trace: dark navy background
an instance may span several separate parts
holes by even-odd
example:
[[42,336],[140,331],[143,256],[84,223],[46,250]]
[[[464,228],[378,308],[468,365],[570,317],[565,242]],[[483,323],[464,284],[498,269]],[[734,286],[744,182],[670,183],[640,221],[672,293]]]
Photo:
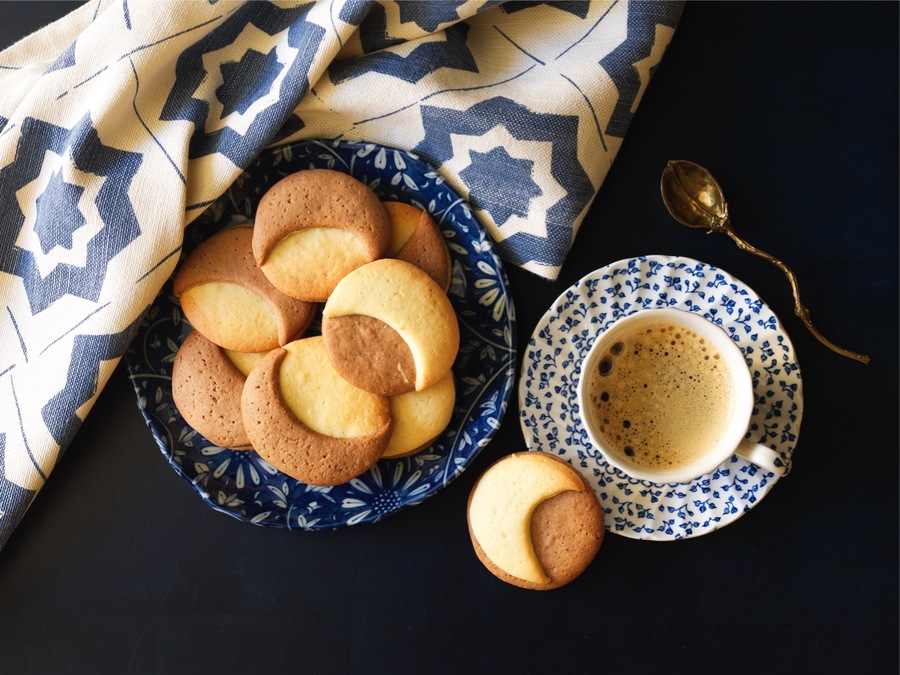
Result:
[[[124,367],[117,369],[84,425],[0,557],[0,673],[345,672],[507,672],[710,673],[791,672],[898,673],[898,180],[898,3],[688,3],[671,46],[631,124],[619,156],[593,206],[557,283],[508,268],[518,316],[520,349],[552,299],[582,275],[609,262],[641,254],[679,254],[717,265],[748,284],[775,310],[793,341],[804,378],[805,408],[792,473],[746,516],[720,531],[684,542],[652,543],[609,535],[592,567],[572,585],[549,593],[525,592],[499,582],[479,564],[469,544],[464,505],[473,481],[493,459],[524,447],[513,401],[500,433],[462,477],[427,502],[375,525],[323,533],[272,531],[239,522],[207,508],[167,465],[142,422]],[[798,274],[803,298],[820,330],[840,345],[873,355],[868,367],[838,356],[819,345],[795,316],[788,281],[774,266],[737,248],[728,238],[682,227],[669,217],[659,197],[659,178],[668,159],[691,159],[712,169],[725,190],[735,228],[750,242],[784,260]],[[0,3],[0,45],[5,46],[61,15],[79,3]]]

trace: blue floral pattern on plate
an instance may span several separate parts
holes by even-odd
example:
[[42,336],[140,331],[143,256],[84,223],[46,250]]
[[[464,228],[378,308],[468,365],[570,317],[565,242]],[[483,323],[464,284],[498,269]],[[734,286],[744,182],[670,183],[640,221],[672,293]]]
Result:
[[607,530],[635,539],[668,540],[700,536],[733,522],[759,502],[779,478],[735,455],[712,473],[688,483],[662,485],[635,480],[612,468],[590,444],[579,418],[576,392],[581,364],[597,336],[618,318],[645,309],[672,307],[698,313],[723,328],[740,347],[751,370],[756,399],[747,438],[776,450],[789,470],[802,416],[802,382],[792,345],[773,312],[746,285],[713,266],[682,257],[648,256],[615,262],[585,276],[561,294],[537,324],[524,356],[519,387],[520,422],[528,449],[552,452],[580,468],[599,496],[605,512]]
[[[449,427],[430,447],[408,458],[381,460],[371,470],[345,484],[332,487],[309,486],[283,474],[251,451],[236,451],[215,446],[187,425],[171,401],[171,367],[178,348],[191,329],[168,283],[149,310],[125,358],[139,406],[153,436],[169,463],[212,508],[251,523],[294,529],[320,530],[376,521],[386,515],[421,502],[455,479],[496,433],[507,407],[515,376],[515,321],[512,301],[503,268],[485,232],[470,211],[469,205],[443,181],[440,175],[411,153],[367,143],[311,141],[288,145],[265,152],[241,177],[186,230],[183,256],[206,237],[233,222],[252,220],[261,195],[282,176],[307,168],[328,168],[348,173],[370,186],[382,200],[399,200],[428,210],[442,231],[451,253],[452,277],[449,296],[458,316],[461,336],[459,353],[453,368],[457,386],[457,401]],[[318,319],[310,330],[318,330]]]

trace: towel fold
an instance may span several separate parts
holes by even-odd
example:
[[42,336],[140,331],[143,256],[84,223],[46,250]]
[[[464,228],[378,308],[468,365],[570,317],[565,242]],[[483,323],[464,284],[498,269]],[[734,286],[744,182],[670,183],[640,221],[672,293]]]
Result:
[[556,278],[580,224],[621,145],[631,119],[681,15],[682,2],[625,1],[593,2],[388,1],[332,0],[303,3],[271,2],[96,0],[0,53],[0,291],[5,307],[0,320],[0,538],[2,547],[72,438],[132,338],[143,313],[175,268],[185,227],[219,197],[263,149],[305,139],[363,140],[411,151],[429,163],[466,199],[492,238],[502,260],[549,279]]

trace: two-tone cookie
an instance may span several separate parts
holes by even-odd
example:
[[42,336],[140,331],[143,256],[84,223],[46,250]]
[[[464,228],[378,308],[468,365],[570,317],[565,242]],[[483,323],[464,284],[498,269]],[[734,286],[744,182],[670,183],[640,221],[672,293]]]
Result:
[[388,398],[358,388],[341,377],[331,365],[321,335],[295,341],[266,355],[248,376],[243,390],[241,403],[244,425],[253,447],[262,458],[286,474],[304,483],[325,486],[344,483],[366,471],[382,456],[391,436],[392,420]]
[[256,212],[253,242],[253,251],[257,264],[273,285],[288,295],[313,302],[324,302],[341,279],[355,268],[385,256],[390,238],[390,225],[386,211],[375,193],[363,183],[349,175],[328,169],[311,169],[290,174],[273,185],[261,198]]
[[446,294],[424,271],[407,262],[390,258],[385,258],[360,267],[344,277],[335,288],[323,309],[322,332],[329,356],[336,370],[346,379],[361,388],[387,396],[422,390],[434,384],[451,369],[459,349],[459,328],[454,310]]
[[387,255],[413,264],[424,271],[446,292],[450,284],[452,267],[449,250],[442,234],[428,212],[408,204],[394,201],[388,201],[383,203],[391,225],[391,240]]
[[[187,336],[175,356],[172,372],[172,393],[175,406],[189,425],[207,439],[216,445],[237,450],[249,449],[251,444],[244,428],[240,403],[246,375],[225,350],[208,340],[195,329]],[[239,355],[245,368],[249,361],[262,355]]]
[[508,583],[531,590],[551,590],[567,584],[580,575],[593,560],[601,545],[604,533],[603,510],[598,498],[581,474],[569,464],[559,458],[544,452],[529,451],[511,454],[494,463],[481,475],[471,491],[467,507],[467,517],[472,544],[479,559],[495,576]]
[[284,344],[302,335],[313,319],[315,305],[286,295],[275,288],[257,267],[252,251],[253,228],[244,226],[224,229],[200,243],[183,261],[173,280],[173,292],[180,302],[185,316],[194,328],[217,345],[234,351],[262,352]]

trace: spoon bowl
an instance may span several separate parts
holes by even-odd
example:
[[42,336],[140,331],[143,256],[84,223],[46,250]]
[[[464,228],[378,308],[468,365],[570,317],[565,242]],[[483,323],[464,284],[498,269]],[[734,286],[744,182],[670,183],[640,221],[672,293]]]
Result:
[[667,164],[662,176],[661,185],[662,198],[669,212],[678,222],[689,227],[707,229],[711,231],[720,231],[726,228],[728,223],[728,210],[722,189],[711,173],[701,166],[686,160],[671,160]]
[[689,227],[706,229],[710,232],[721,232],[727,234],[739,248],[766,259],[783,271],[791,284],[795,305],[795,313],[818,340],[832,351],[862,363],[869,363],[871,357],[838,347],[824,337],[813,325],[808,310],[800,301],[798,281],[792,270],[780,260],[753,246],[737,235],[731,224],[723,191],[711,172],[698,164],[685,160],[670,160],[663,171],[660,188],[663,201],[668,211],[677,222]]

